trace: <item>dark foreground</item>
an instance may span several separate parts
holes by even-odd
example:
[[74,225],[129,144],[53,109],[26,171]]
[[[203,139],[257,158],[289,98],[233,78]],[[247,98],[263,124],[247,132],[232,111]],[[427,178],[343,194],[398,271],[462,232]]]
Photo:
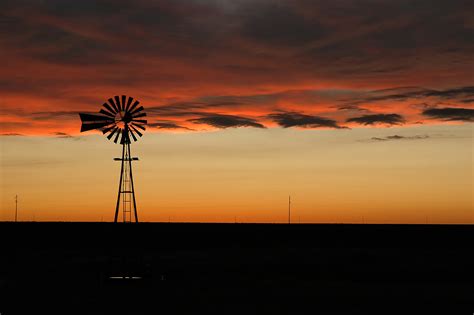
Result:
[[0,268],[0,311],[1,315],[18,314],[291,314],[472,314],[474,310],[474,226],[360,225],[329,225],[213,224],[143,223],[136,225],[101,223],[0,223],[0,234],[2,245]]

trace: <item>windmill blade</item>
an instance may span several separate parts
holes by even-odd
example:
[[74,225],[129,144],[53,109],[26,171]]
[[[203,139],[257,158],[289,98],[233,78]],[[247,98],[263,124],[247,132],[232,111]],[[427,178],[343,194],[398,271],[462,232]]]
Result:
[[140,103],[139,101],[135,101],[131,107],[130,107],[128,112],[131,113]]
[[117,143],[119,137],[121,133],[121,129],[119,128],[118,127],[119,131],[119,133],[118,131],[114,139],[114,143]]
[[133,132],[131,128],[130,127],[129,132],[136,143],[137,139]]
[[137,123],[133,122],[132,121],[132,125],[139,128],[143,130],[145,130],[145,127]]
[[103,114],[112,118],[115,118],[115,115],[107,111],[108,110],[101,109],[99,112]]
[[120,129],[117,127],[115,125],[112,131],[107,137],[109,140],[113,137],[113,135]]
[[125,112],[128,112],[131,104],[133,100],[133,97],[129,97],[125,108]]
[[141,137],[142,137],[142,133],[135,128],[133,127],[135,126],[129,126]]
[[130,114],[133,115],[136,113],[140,112],[140,111],[144,110],[143,106],[141,106],[137,108],[132,111],[130,111]]
[[146,116],[146,113],[139,113],[135,115],[132,115],[132,118],[137,118]]
[[115,124],[114,124],[110,126],[106,128],[105,127],[102,131],[104,135],[105,134],[114,128],[117,128]]
[[114,97],[115,101],[116,104],[119,109],[119,111],[122,111],[123,109],[122,104],[121,106],[120,97],[118,96],[116,96]]
[[108,101],[110,105],[114,108],[116,113],[120,112],[120,110],[118,106],[118,105],[115,104],[113,99],[111,98],[109,98]]
[[102,115],[95,114],[79,113],[81,120],[83,123],[102,122],[111,122],[114,120],[109,117]]
[[109,104],[105,103],[102,105],[110,112],[115,115],[117,113],[115,109],[110,106]]
[[101,123],[96,123],[82,124],[81,129],[80,131],[82,132],[91,130],[95,129],[99,129],[107,126],[110,125],[110,122],[99,122]]

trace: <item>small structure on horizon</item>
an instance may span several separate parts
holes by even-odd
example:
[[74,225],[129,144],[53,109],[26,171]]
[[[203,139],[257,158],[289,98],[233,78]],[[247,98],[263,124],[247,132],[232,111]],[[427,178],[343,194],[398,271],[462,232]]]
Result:
[[289,195],[288,202],[288,224],[291,224],[291,195]]
[[17,222],[18,212],[18,195],[16,195],[15,198],[15,222]]

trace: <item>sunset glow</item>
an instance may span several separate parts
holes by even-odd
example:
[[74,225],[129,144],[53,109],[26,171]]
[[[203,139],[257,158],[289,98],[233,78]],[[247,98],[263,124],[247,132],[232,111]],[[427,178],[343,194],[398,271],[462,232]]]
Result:
[[0,57],[3,61],[0,78],[0,220],[13,220],[14,197],[18,194],[21,220],[66,221],[111,221],[118,183],[118,164],[111,159],[119,155],[121,147],[106,140],[99,131],[80,133],[79,111],[95,113],[110,96],[126,94],[139,100],[147,112],[148,128],[143,138],[132,146],[132,154],[141,158],[135,165],[138,205],[142,221],[223,222],[286,222],[288,194],[292,196],[295,222],[406,223],[474,223],[473,149],[474,93],[474,19],[467,9],[474,4],[461,1],[367,1],[146,1],[52,1],[7,1],[0,4]]

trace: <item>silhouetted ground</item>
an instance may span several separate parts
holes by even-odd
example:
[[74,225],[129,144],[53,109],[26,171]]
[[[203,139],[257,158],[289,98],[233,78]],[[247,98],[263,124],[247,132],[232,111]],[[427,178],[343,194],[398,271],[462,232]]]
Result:
[[[209,224],[143,223],[130,225],[105,223],[4,223],[0,224],[2,248],[0,267],[0,311],[1,315],[18,314],[298,314],[435,314],[472,314],[474,310],[474,281],[473,226],[461,226],[302,224],[289,225],[277,224]],[[125,280],[113,278],[124,276],[137,278]]]

